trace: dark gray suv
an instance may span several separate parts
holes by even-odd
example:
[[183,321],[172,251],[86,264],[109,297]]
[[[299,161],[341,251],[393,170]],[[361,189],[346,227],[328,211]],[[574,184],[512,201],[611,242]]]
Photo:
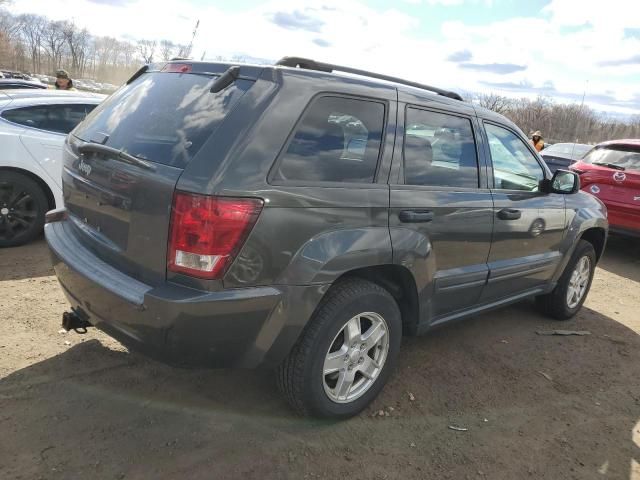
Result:
[[461,101],[455,93],[368,72],[296,58],[285,58],[273,66],[240,66],[182,60],[144,67],[71,133],[65,145],[63,180],[66,210],[50,212],[45,231],[59,281],[73,308],[63,319],[67,329],[95,325],[124,344],[174,364],[196,366],[277,367],[279,386],[296,411],[316,416],[346,417],[361,411],[381,390],[396,363],[402,336],[421,334],[439,325],[531,297],[553,318],[568,319],[580,309],[588,292],[596,264],[604,250],[608,227],[605,207],[596,198],[580,192],[576,174],[560,170],[553,176],[516,126],[502,116]]

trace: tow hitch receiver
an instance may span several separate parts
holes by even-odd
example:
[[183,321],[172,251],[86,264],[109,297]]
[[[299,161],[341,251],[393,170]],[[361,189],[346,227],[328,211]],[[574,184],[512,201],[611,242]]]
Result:
[[80,317],[74,310],[70,312],[64,312],[62,318],[62,328],[67,331],[73,330],[79,334],[83,334],[87,333],[87,328],[92,326],[88,321]]

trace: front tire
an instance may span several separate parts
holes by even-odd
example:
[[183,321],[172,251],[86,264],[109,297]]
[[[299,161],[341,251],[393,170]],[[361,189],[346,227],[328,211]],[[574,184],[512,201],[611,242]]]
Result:
[[41,232],[44,225],[46,211],[48,210],[48,203],[45,194],[36,181],[20,173],[9,171],[1,171],[0,176],[0,247],[9,247],[18,246],[30,242]]
[[329,290],[290,353],[278,370],[278,386],[290,404],[299,414],[336,419],[350,417],[360,412],[379,394],[394,368],[401,342],[402,330],[401,316],[397,303],[387,290],[374,283],[360,279],[353,278],[341,281]]
[[580,240],[557,285],[551,293],[536,297],[536,302],[541,311],[551,317],[558,320],[567,320],[571,318],[579,311],[586,299],[593,279],[597,259],[593,245],[585,240]]

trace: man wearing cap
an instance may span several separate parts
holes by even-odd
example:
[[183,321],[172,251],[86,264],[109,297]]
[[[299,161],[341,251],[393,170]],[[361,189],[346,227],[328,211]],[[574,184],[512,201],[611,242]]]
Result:
[[53,88],[60,90],[77,91],[73,86],[73,82],[66,71],[61,69],[56,72],[56,81]]
[[540,152],[544,147],[544,143],[541,132],[540,131],[536,131],[532,134],[531,143],[538,152]]

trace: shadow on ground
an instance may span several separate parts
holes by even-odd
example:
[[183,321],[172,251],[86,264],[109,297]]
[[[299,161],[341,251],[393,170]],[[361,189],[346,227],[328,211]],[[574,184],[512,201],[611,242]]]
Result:
[[11,280],[16,280],[48,276],[54,274],[46,243],[42,235],[36,240],[23,246],[8,248],[0,248],[0,281]]
[[640,239],[618,235],[610,235],[608,239],[605,253],[598,266],[607,271],[636,282],[640,282]]
[[[276,392],[270,371],[192,371],[169,368],[133,354],[108,349],[95,339],[79,343],[65,352],[0,379],[0,478],[14,478],[127,478],[187,478],[191,479],[230,478],[438,478],[466,478],[629,479],[632,458],[640,463],[640,449],[631,439],[640,418],[640,336],[617,322],[586,308],[577,319],[562,327],[588,329],[593,334],[585,337],[552,337],[536,335],[535,331],[558,326],[533,312],[530,304],[526,303],[435,331],[427,337],[405,339],[397,373],[369,411],[344,423],[312,421],[293,416]],[[383,408],[390,416],[372,418],[371,414]],[[449,430],[450,424],[469,429],[464,432]]]

